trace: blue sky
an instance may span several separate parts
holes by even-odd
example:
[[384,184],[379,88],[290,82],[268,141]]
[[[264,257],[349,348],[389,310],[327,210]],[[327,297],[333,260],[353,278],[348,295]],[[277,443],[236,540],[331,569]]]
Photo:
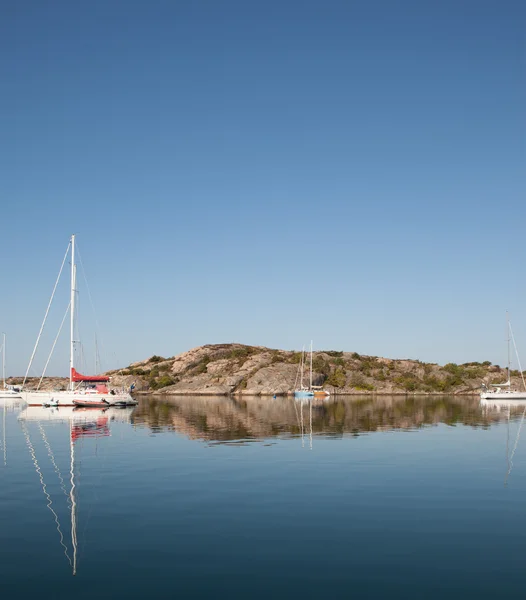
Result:
[[[234,341],[295,350],[313,339],[315,347],[438,362],[481,360],[505,363],[505,310],[509,308],[517,341],[526,361],[525,207],[526,3],[512,0],[410,1],[252,1],[234,0],[42,2],[29,1],[1,3],[0,36],[1,99],[0,180],[2,238],[0,328],[8,334],[8,372],[24,372],[70,234],[76,232],[105,348],[104,367],[118,367],[154,354],[173,355],[202,344]],[[64,336],[49,371],[66,373],[67,340]],[[46,344],[55,336],[62,308],[51,318]],[[94,336],[86,319],[86,354]],[[90,305],[81,299],[81,319]],[[43,348],[35,373],[46,359]]]

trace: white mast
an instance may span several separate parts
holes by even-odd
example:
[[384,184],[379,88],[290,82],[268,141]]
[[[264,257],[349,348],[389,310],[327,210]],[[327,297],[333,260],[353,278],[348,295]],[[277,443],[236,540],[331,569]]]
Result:
[[300,384],[300,390],[303,390],[303,381],[304,361],[304,353],[305,347],[303,346],[302,350],[301,361],[301,365]]
[[7,334],[3,333],[2,355],[2,373],[3,385],[3,389],[6,389],[5,372],[5,360],[6,340],[6,335]]
[[74,330],[75,308],[75,281],[76,277],[75,256],[75,233],[71,237],[71,289],[70,312],[70,389],[74,390],[74,384],[72,376],[74,365]]
[[310,354],[310,383],[309,390],[312,390],[312,373],[313,353],[313,343],[311,339]]
[[511,385],[510,359],[510,327],[509,314],[507,310],[506,312],[507,324],[507,355],[508,353],[507,360],[507,376],[508,374],[507,381],[508,385]]

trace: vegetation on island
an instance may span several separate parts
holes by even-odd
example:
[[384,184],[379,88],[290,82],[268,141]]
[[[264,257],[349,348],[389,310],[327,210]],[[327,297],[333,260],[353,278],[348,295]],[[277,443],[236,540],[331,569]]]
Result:
[[[120,377],[133,377],[137,390],[165,393],[256,394],[262,395],[291,393],[299,383],[298,374],[302,360],[302,352],[288,351],[232,343],[201,346],[179,355],[167,358],[156,355],[111,374]],[[364,355],[354,352],[330,350],[313,352],[312,360],[313,384],[324,387],[332,393],[349,394],[366,393],[389,394],[452,394],[473,393],[479,390],[483,381],[486,385],[505,381],[506,370],[488,361],[459,364],[453,363],[441,365],[409,359],[393,359]],[[304,375],[308,378],[310,358],[307,354]],[[512,377],[520,383],[521,373],[512,370]]]

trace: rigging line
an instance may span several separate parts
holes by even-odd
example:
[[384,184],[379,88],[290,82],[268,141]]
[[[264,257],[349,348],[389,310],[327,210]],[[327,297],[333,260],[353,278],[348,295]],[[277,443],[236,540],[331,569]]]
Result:
[[22,427],[28,448],[42,487],[43,491],[47,498],[48,502],[47,507],[54,516],[60,538],[60,543],[64,549],[64,553],[71,566],[72,563],[71,559],[69,556],[67,547],[64,543],[64,537],[60,527],[58,516],[52,507],[52,501],[43,478],[43,474],[42,473],[36,457],[35,451],[30,439],[29,432],[27,428],[26,423],[22,421]]
[[521,431],[526,413],[526,406],[525,406],[521,419],[519,427],[514,445],[510,458],[509,463],[510,465],[508,471],[506,475],[505,482],[506,483],[513,467],[513,458],[518,445],[519,440]]
[[104,354],[104,341],[101,335],[101,328],[99,323],[97,317],[93,300],[87,278],[85,268],[84,268],[81,255],[77,244],[77,251],[80,265],[81,265],[82,274],[85,282],[88,296],[92,310],[93,316],[95,323],[96,332],[98,332],[100,339],[100,343],[103,349]]
[[54,454],[52,450],[48,440],[45,432],[42,426],[41,422],[38,422],[39,429],[41,433],[44,443],[48,451],[48,455],[54,467],[54,469],[60,481],[60,486],[63,492],[67,499],[68,503],[68,507],[71,508],[69,501],[69,496],[67,491],[65,488],[65,483],[59,468],[55,460]]
[[525,392],[526,390],[526,384],[520,361],[520,360],[515,340],[511,326],[511,322],[509,322],[509,328],[511,336],[511,337],[515,351],[518,364],[524,388]]
[[62,330],[65,321],[71,306],[71,301],[66,310],[58,331],[57,335],[54,341],[49,355],[42,374],[39,381],[38,385],[36,389],[39,390],[43,379],[55,348],[57,342]]
[[70,241],[67,248],[60,270],[53,289],[52,294],[47,307],[44,318],[31,356],[29,364],[26,371],[22,385],[23,388],[28,376],[29,371],[32,365],[38,346],[49,312],[52,303],[63,269],[65,263],[68,255],[71,244],[71,241]]

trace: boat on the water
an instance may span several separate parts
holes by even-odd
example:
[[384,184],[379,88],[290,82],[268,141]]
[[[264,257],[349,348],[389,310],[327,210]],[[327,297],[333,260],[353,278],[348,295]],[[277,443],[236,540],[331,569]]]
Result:
[[314,398],[314,393],[311,388],[312,388],[312,343],[311,341],[310,362],[310,383],[309,387],[304,385],[305,352],[304,348],[303,346],[300,363],[299,370],[300,384],[299,388],[295,389],[294,394],[294,398],[299,399]]
[[522,371],[521,376],[524,390],[512,389],[511,378],[511,372],[510,343],[512,340],[516,351],[516,349],[508,313],[507,313],[507,347],[508,351],[507,364],[507,377],[506,381],[502,383],[490,384],[490,388],[484,383],[482,383],[480,396],[482,400],[526,400],[526,385]]
[[101,400],[97,399],[90,399],[88,398],[84,400],[73,400],[73,404],[78,407],[91,408],[89,407],[100,408],[107,408],[111,406],[109,402],[104,399]]
[[321,386],[317,385],[313,385],[313,351],[312,342],[311,340],[310,349],[309,382],[309,387],[305,386],[303,382],[304,378],[305,358],[305,352],[303,347],[299,369],[300,386],[294,390],[294,397],[298,399],[317,398],[326,398],[330,396],[330,393]]
[[[68,246],[56,284],[27,369],[22,388],[21,397],[29,406],[59,405],[64,406],[93,406],[98,407],[115,405],[124,406],[132,406],[138,403],[127,390],[112,388],[110,384],[110,377],[103,375],[84,375],[78,372],[75,367],[75,353],[76,301],[77,293],[76,284],[75,235],[72,235]],[[44,375],[40,378],[39,385],[36,390],[26,390],[24,386],[35,355],[54,294],[67,257],[71,251],[71,279],[69,312],[70,316],[70,354],[69,367],[70,379],[68,389],[64,390],[41,390],[39,387],[42,382]]]
[[312,389],[315,398],[327,398],[330,396],[330,392],[324,389],[323,390],[323,386],[314,386],[313,384]]
[[6,335],[7,334],[3,333],[3,340],[1,348],[2,356],[2,387],[0,390],[0,398],[21,398],[20,387],[13,385],[6,384],[5,371],[6,340]]

